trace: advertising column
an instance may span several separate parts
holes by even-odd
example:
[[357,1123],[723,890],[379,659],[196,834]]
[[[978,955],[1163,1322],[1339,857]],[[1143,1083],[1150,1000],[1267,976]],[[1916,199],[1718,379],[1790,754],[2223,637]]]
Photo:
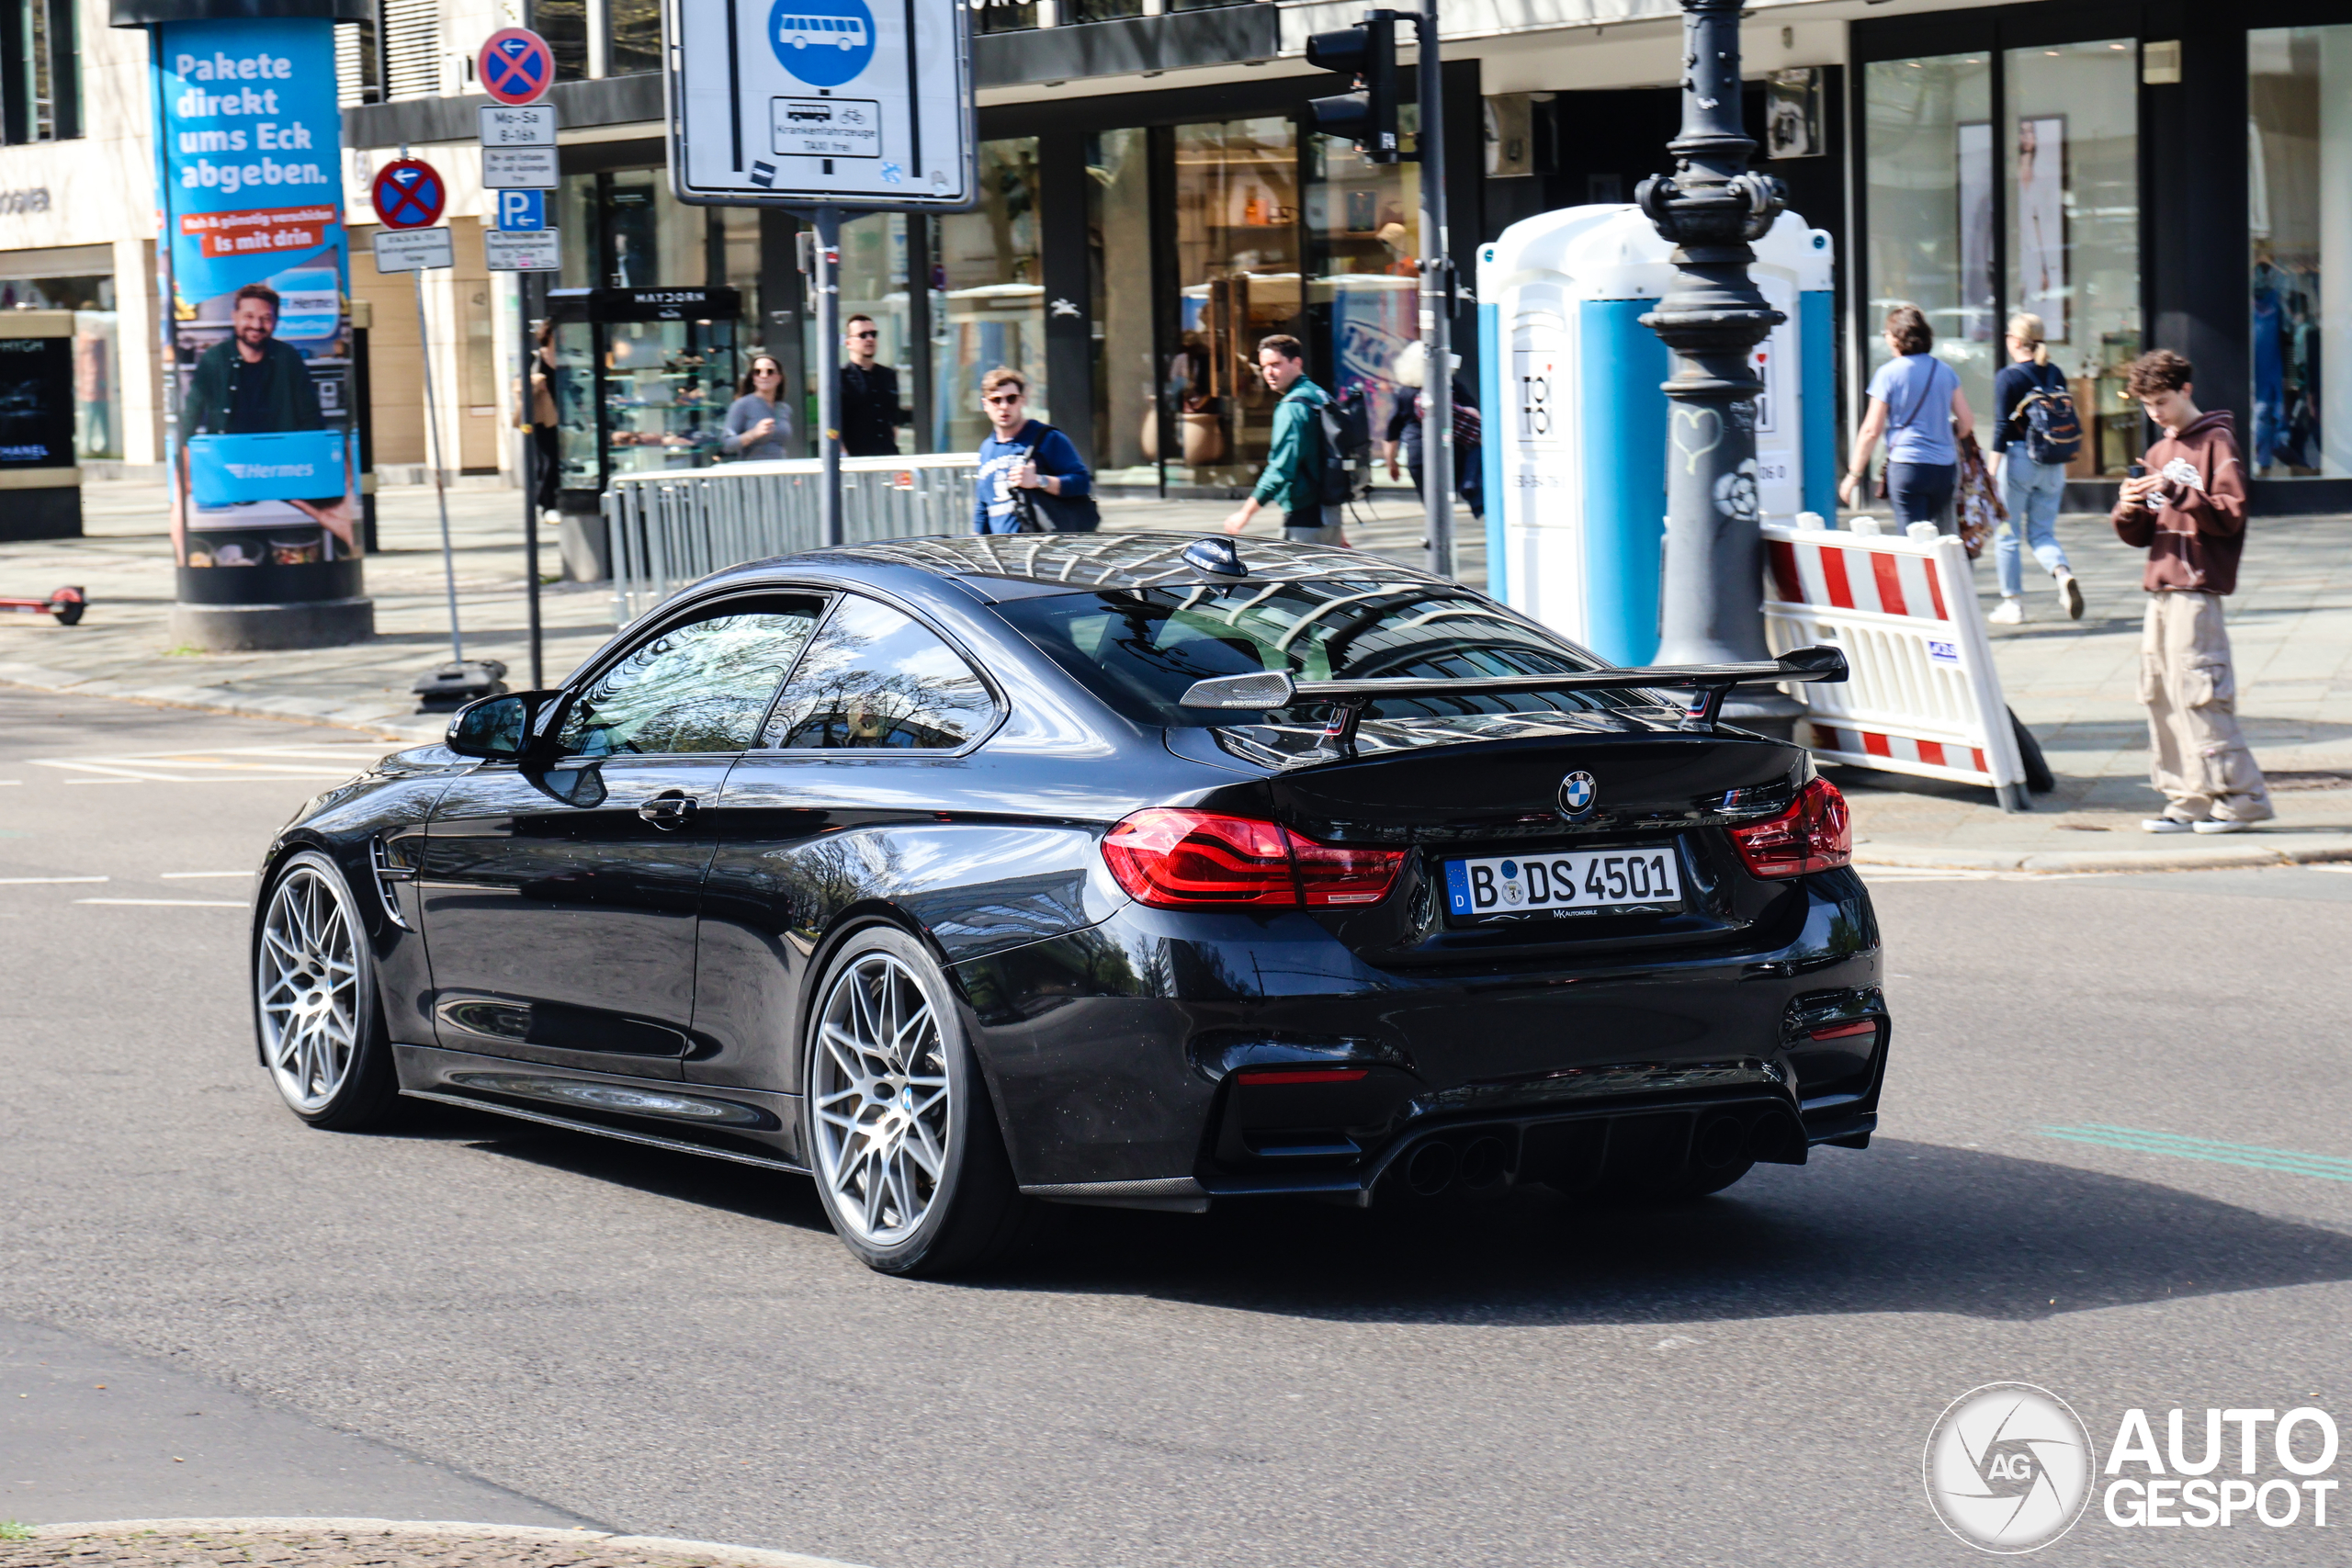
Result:
[[168,21],[153,28],[164,247],[178,414],[170,466],[173,539],[179,569],[175,635],[210,649],[314,648],[372,636],[372,604],[363,595],[346,232],[343,220],[333,22],[323,19]]

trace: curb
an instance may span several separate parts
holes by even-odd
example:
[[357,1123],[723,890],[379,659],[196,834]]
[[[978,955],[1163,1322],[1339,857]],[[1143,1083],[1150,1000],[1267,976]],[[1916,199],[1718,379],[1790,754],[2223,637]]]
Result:
[[1919,849],[1877,846],[1854,853],[1853,864],[1908,868],[2010,872],[2046,874],[2118,874],[2301,865],[2352,861],[2352,843],[2289,848],[2233,843],[2204,850],[2177,849],[2066,852]]
[[56,694],[100,698],[227,716],[348,729],[404,745],[416,745],[440,739],[445,724],[403,728],[397,714],[322,712],[311,705],[287,699],[241,699],[199,687],[121,687],[100,683],[85,677],[36,666],[0,663],[0,685]]
[[248,1517],[172,1518],[62,1523],[34,1527],[33,1539],[43,1540],[156,1534],[371,1534],[594,1546],[614,1551],[672,1553],[743,1568],[858,1568],[853,1564],[796,1553],[679,1539],[613,1534],[594,1529],[481,1524],[449,1521],[402,1521],[371,1518],[252,1517]]

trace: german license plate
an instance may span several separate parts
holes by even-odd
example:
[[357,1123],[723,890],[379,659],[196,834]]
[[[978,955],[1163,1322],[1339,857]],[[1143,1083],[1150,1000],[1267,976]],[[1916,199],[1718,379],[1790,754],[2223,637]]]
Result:
[[1450,860],[1444,863],[1449,920],[1455,924],[1512,919],[1541,919],[1640,912],[1672,912],[1682,908],[1676,852],[1669,848],[1657,847],[1565,852],[1532,856]]

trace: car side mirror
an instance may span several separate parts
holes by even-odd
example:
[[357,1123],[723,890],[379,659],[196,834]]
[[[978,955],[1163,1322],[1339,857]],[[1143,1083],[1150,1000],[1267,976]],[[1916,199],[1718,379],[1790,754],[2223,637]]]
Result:
[[539,739],[534,732],[537,722],[560,694],[549,690],[500,694],[478,700],[458,710],[450,722],[446,741],[449,749],[462,755],[494,761],[518,761],[535,748]]

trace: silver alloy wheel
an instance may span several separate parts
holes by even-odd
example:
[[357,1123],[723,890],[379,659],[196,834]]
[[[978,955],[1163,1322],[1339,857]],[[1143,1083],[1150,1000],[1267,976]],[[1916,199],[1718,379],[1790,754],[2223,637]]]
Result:
[[275,886],[262,927],[255,981],[266,1058],[282,1096],[296,1111],[312,1114],[326,1107],[343,1085],[353,1066],[359,1041],[361,998],[354,922],[341,886],[318,867],[299,863]]
[[952,1100],[945,1044],[928,997],[916,975],[895,957],[878,951],[859,958],[834,980],[820,1014],[811,1085],[818,1172],[839,1216],[862,1240],[878,1247],[894,1246],[909,1238],[931,1210],[946,1168]]

